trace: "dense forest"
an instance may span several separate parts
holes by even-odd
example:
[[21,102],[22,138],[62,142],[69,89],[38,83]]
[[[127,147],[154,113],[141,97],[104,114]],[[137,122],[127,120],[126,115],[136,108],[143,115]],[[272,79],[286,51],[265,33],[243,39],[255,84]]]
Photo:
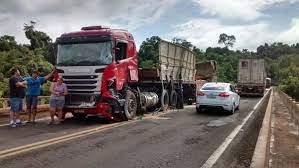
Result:
[[[299,43],[291,45],[281,43],[265,44],[258,47],[256,52],[253,52],[246,49],[241,50],[229,50],[237,39],[232,35],[220,34],[218,43],[224,45],[224,47],[208,47],[205,51],[201,50],[184,39],[174,38],[172,41],[173,43],[180,44],[190,49],[195,53],[197,62],[200,62],[208,60],[215,60],[218,64],[218,81],[235,83],[237,79],[238,60],[242,58],[261,58],[265,59],[265,63],[267,76],[271,78],[274,85],[276,85],[291,96],[299,100]],[[160,37],[154,36],[146,39],[141,45],[139,52],[140,67],[146,68],[150,68],[158,64],[158,48]]]
[[[0,64],[1,62],[0,71],[0,97],[8,97],[8,79],[10,76],[10,70],[15,67],[18,67],[20,71],[22,76],[29,76],[33,70],[38,69],[41,73],[41,75],[46,75],[51,71],[53,67],[47,60],[50,60],[51,56],[53,53],[51,49],[53,45],[50,37],[46,33],[39,31],[35,30],[35,22],[30,22],[30,24],[24,24],[24,32],[26,37],[30,41],[30,45],[18,44],[13,36],[6,35],[0,36]],[[43,84],[43,94],[46,95],[48,94],[49,83]]]
[[[231,50],[237,39],[232,35],[220,34],[218,43],[224,45],[224,47],[210,47],[203,51],[184,39],[176,38],[172,40],[173,43],[180,44],[193,50],[196,56],[196,61],[199,62],[207,60],[216,60],[218,63],[218,81],[229,82],[235,83],[237,79],[238,60],[241,58],[264,58],[266,62],[266,69],[268,77],[272,78],[275,84],[290,95],[297,98],[299,101],[299,43],[292,45],[284,44],[282,43],[264,44],[258,47],[256,52],[248,51],[247,49],[239,50]],[[0,97],[6,97],[8,94],[8,81],[10,69],[17,66],[21,71],[22,76],[28,76],[35,69],[39,69],[43,76],[52,70],[53,66],[50,62],[53,62],[53,43],[51,38],[45,33],[35,29],[35,22],[31,22],[28,24],[24,24],[24,32],[30,43],[29,45],[18,44],[13,36],[5,35],[0,37],[0,92]],[[158,48],[160,37],[154,36],[146,39],[141,45],[139,51],[139,61],[140,67],[149,68],[156,66],[158,63]],[[44,95],[48,94],[49,83],[43,85]]]

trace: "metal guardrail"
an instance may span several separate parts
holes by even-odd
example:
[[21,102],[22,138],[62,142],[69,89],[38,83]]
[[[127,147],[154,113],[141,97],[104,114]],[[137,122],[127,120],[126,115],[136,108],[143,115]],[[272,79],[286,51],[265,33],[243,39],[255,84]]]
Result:
[[[6,110],[10,108],[9,102],[9,98],[0,98],[0,111]],[[50,96],[40,96],[38,97],[39,101],[38,100],[39,104],[37,105],[45,105],[49,104],[49,102]],[[24,106],[23,106],[25,110],[26,106],[25,99],[23,100],[24,102]]]

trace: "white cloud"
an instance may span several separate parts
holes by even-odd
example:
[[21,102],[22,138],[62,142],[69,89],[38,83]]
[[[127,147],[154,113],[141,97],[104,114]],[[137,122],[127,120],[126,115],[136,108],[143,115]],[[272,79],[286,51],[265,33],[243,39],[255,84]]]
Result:
[[229,35],[234,35],[236,38],[235,49],[244,49],[255,50],[257,46],[262,44],[265,42],[271,42],[273,33],[270,28],[270,27],[267,23],[261,22],[253,24],[243,25],[226,25],[222,23],[216,19],[195,19],[181,25],[175,28],[177,30],[171,35],[183,38],[190,41],[199,48],[204,49],[210,46],[214,47],[219,46],[218,41],[219,36],[221,33],[225,33]]
[[278,41],[287,43],[291,44],[289,43],[299,43],[299,18],[293,18],[290,25],[290,29],[284,31],[279,34],[275,40]]
[[251,21],[265,15],[262,12],[262,11],[274,5],[281,3],[294,3],[299,2],[299,0],[192,0],[195,2],[200,6],[203,14],[208,14],[213,16],[217,16],[221,18],[230,19],[235,19],[245,21]]
[[162,16],[167,9],[173,6],[178,0],[157,0],[153,1],[135,0],[121,0],[123,1],[115,0],[79,0],[75,1],[71,0],[63,0],[65,1],[57,0],[46,1],[34,0],[24,0],[20,1],[16,0],[12,0],[8,1],[4,1],[0,2],[0,36],[4,34],[8,34],[16,36],[17,41],[24,43],[24,42],[28,42],[24,35],[23,28],[23,24],[33,20],[38,22],[37,27],[40,30],[44,31],[54,39],[62,33],[66,32],[79,30],[82,26],[93,25],[104,25],[116,28],[121,28],[133,30],[144,25],[153,23]]
[[254,52],[258,46],[266,43],[283,42],[288,44],[292,44],[299,43],[299,18],[293,18],[290,24],[290,26],[281,31],[274,31],[271,29],[271,25],[266,22],[259,22],[251,24],[235,25],[228,25],[223,23],[218,19],[205,19],[197,18],[189,21],[183,24],[174,27],[175,31],[168,35],[174,37],[172,36],[183,38],[191,42],[196,46],[202,49],[206,49],[208,47],[216,47],[220,46],[218,43],[219,36],[221,33],[225,33],[229,35],[234,35],[236,38],[236,42],[233,49],[237,49],[241,50],[244,49],[248,49]]

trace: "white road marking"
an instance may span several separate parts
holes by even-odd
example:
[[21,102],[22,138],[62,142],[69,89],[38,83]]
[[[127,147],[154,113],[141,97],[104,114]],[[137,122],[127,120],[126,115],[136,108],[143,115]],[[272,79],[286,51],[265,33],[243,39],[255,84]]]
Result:
[[[201,167],[202,168],[212,168],[213,166],[217,161],[226,149],[230,144],[232,141],[241,130],[241,129],[252,115],[256,109],[260,104],[262,101],[266,96],[264,96],[254,107],[252,111],[243,119],[242,123],[237,126],[229,135],[224,141],[213,153],[208,159]],[[266,91],[268,92],[264,95],[267,95],[269,91]]]

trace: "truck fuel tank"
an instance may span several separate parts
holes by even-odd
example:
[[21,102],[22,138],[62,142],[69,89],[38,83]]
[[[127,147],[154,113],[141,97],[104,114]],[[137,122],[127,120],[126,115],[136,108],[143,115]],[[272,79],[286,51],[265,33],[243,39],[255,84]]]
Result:
[[140,94],[141,102],[143,106],[143,107],[148,108],[153,107],[157,105],[159,101],[159,98],[157,94],[153,92],[141,92]]

